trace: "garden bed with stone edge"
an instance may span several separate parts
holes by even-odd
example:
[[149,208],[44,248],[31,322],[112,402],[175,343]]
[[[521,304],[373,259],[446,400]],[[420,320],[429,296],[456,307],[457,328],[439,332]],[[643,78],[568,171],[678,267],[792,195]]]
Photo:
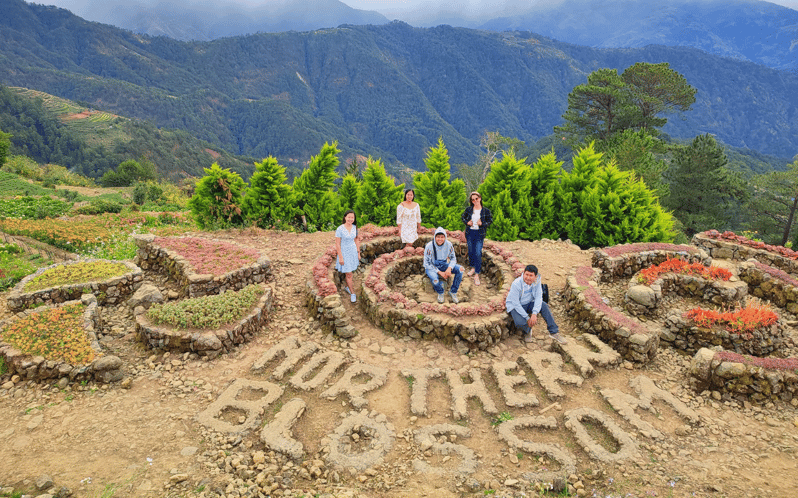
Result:
[[[7,305],[10,311],[18,312],[29,308],[46,304],[57,304],[78,299],[84,294],[94,294],[100,305],[120,303],[137,289],[143,281],[143,272],[139,267],[129,261],[116,261],[91,259],[59,263],[41,268],[34,273],[21,280],[12,290],[7,298]],[[92,275],[90,265],[101,265],[114,265],[122,268],[123,273],[108,277],[102,280],[92,280],[90,276],[86,281],[57,285],[50,287],[34,290],[26,291],[30,283],[51,272],[77,265],[88,268],[88,275]]]
[[[82,316],[82,322],[88,343],[95,353],[93,361],[84,365],[77,365],[64,361],[46,359],[44,356],[34,356],[23,353],[8,343],[0,342],[0,355],[4,360],[10,373],[17,375],[24,381],[30,380],[35,381],[65,378],[75,382],[94,380],[103,383],[115,382],[123,379],[122,364],[121,358],[111,355],[104,355],[98,341],[97,333],[101,326],[97,298],[91,294],[84,294],[80,301],[69,301],[55,305],[46,305],[33,310],[22,311],[17,319],[21,319],[36,313],[41,313],[53,308],[78,304],[82,304],[86,308]],[[0,329],[11,323],[13,319],[0,324]]]

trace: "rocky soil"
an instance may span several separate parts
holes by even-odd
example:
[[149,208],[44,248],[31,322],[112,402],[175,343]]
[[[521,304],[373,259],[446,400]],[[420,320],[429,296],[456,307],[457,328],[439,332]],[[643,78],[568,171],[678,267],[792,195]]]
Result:
[[[537,496],[547,491],[552,496],[675,497],[749,497],[794,496],[798,473],[798,402],[760,406],[721,397],[719,393],[690,391],[687,372],[691,358],[677,352],[663,349],[654,362],[640,369],[629,363],[599,370],[579,386],[563,384],[564,396],[552,397],[533,383],[518,389],[540,397],[539,406],[523,408],[506,406],[490,371],[500,362],[515,362],[521,354],[552,349],[544,327],[538,326],[538,342],[525,345],[514,336],[488,351],[462,356],[451,346],[435,342],[418,342],[386,335],[347,301],[347,311],[360,335],[349,341],[323,334],[303,307],[305,282],[316,259],[333,240],[331,233],[299,234],[247,230],[212,234],[213,238],[229,238],[268,252],[274,265],[275,313],[257,339],[209,362],[189,353],[173,354],[145,349],[135,338],[131,311],[124,306],[102,309],[105,324],[101,344],[126,362],[126,379],[113,385],[69,383],[24,383],[8,375],[0,377],[0,442],[5,450],[0,462],[0,496],[19,490],[32,496],[123,497],[242,497],[247,496],[398,497]],[[349,362],[359,362],[388,370],[385,385],[366,394],[368,407],[356,410],[344,397],[329,399],[292,387],[286,379],[273,379],[274,363],[260,374],[250,368],[270,348],[291,335],[303,343],[314,342],[320,350],[339,353]],[[278,400],[258,412],[258,427],[277,423],[281,416],[304,402],[304,414],[296,420],[292,436],[304,445],[301,458],[293,459],[265,448],[258,429],[235,434],[214,431],[197,419],[237,379],[272,382],[284,389]],[[589,264],[591,254],[565,242],[503,242],[522,261],[537,264],[552,292],[552,309],[563,333],[574,342],[581,333],[569,321],[558,298],[570,267]],[[701,417],[700,424],[688,424],[665,404],[655,401],[653,413],[639,408],[640,416],[661,431],[661,439],[646,438],[610,408],[598,392],[607,387],[633,392],[628,382],[642,375],[681,400]],[[406,369],[452,369],[464,377],[478,370],[499,412],[489,414],[483,403],[470,399],[465,420],[455,420],[446,381],[430,383],[426,417],[410,413],[411,380],[400,374]],[[637,456],[609,464],[591,456],[563,425],[567,413],[582,407],[603,412],[637,441]],[[535,442],[557,444],[575,457],[575,471],[544,483],[529,483],[523,473],[560,468],[551,459],[510,449],[496,434],[501,423],[528,415],[553,417],[558,427],[551,430],[526,429],[518,435]],[[330,458],[331,436],[347,416],[365,421],[345,433],[347,452],[366,452],[381,434],[372,425],[392,428],[392,448],[379,462],[362,469],[338,465]],[[474,455],[440,454],[416,432],[434,424],[459,427],[458,432],[436,438],[438,443],[463,444]],[[588,425],[592,438],[610,452],[618,450],[618,442],[596,424]],[[146,279],[174,298],[174,286],[162,275],[150,273]],[[220,417],[231,424],[242,422],[247,413],[227,410]],[[794,318],[790,317],[789,355],[796,355]],[[617,300],[620,287],[607,286],[603,291],[609,300]],[[0,317],[7,318],[4,295],[0,295]],[[471,473],[457,474],[459,465],[471,464]],[[429,467],[447,469],[447,474],[433,474]],[[529,376],[520,365],[512,372]],[[564,371],[575,373],[573,365],[565,364]]]

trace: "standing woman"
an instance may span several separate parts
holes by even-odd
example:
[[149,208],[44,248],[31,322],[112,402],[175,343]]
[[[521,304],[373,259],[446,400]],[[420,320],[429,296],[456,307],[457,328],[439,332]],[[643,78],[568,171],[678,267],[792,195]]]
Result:
[[360,241],[357,235],[356,218],[354,211],[350,210],[344,214],[342,225],[338,227],[335,233],[336,237],[336,243],[337,257],[336,270],[342,273],[344,273],[347,285],[345,289],[350,295],[350,299],[352,303],[356,302],[356,295],[352,290],[354,289],[352,272],[358,268],[360,259]]
[[470,206],[466,208],[461,218],[463,222],[467,227],[465,231],[468,250],[469,259],[472,269],[467,275],[474,276],[474,281],[475,285],[480,285],[480,280],[479,276],[482,268],[482,249],[487,230],[492,223],[492,215],[489,209],[483,206],[481,195],[475,191],[469,195]]
[[414,189],[406,189],[404,196],[404,201],[399,204],[397,208],[397,224],[402,242],[406,244],[405,247],[411,247],[414,242],[418,239],[418,233],[421,223],[420,207],[418,203],[414,202]]

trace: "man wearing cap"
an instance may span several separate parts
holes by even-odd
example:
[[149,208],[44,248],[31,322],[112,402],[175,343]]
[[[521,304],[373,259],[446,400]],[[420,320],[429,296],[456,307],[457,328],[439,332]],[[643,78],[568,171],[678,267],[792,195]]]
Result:
[[452,302],[456,304],[459,302],[457,295],[463,274],[462,266],[457,264],[455,252],[452,243],[447,240],[446,230],[439,226],[435,231],[433,239],[425,246],[423,263],[426,274],[430,279],[433,287],[438,296],[437,299],[439,303],[444,303],[445,299],[444,294],[444,288],[440,279],[447,280],[449,276],[454,275],[454,279],[449,292]]

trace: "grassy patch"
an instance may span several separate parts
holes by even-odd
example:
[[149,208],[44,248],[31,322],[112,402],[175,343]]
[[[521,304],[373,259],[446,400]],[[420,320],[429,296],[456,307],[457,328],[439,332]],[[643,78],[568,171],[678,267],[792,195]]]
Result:
[[62,215],[72,208],[72,204],[68,202],[44,196],[45,197],[24,197],[12,199],[0,199],[0,217],[9,218],[38,219],[55,218]]
[[35,272],[38,268],[52,264],[49,260],[44,258],[39,255],[33,255],[25,253],[17,246],[12,244],[0,244],[0,291],[3,291],[14,286],[26,276]]
[[122,263],[97,261],[95,262],[82,262],[66,265],[60,265],[45,271],[40,275],[32,279],[24,288],[25,292],[30,292],[58,286],[104,280],[123,275],[131,271]]
[[229,290],[222,294],[189,299],[163,304],[155,304],[147,311],[147,317],[155,323],[181,328],[217,329],[241,319],[259,299],[264,291],[260,286],[250,285],[237,292]]
[[63,361],[78,365],[87,364],[93,361],[95,354],[88,341],[83,325],[82,315],[85,311],[86,307],[80,304],[74,304],[33,313],[6,326],[1,333],[2,339],[23,353],[35,356],[42,356],[48,360]]

